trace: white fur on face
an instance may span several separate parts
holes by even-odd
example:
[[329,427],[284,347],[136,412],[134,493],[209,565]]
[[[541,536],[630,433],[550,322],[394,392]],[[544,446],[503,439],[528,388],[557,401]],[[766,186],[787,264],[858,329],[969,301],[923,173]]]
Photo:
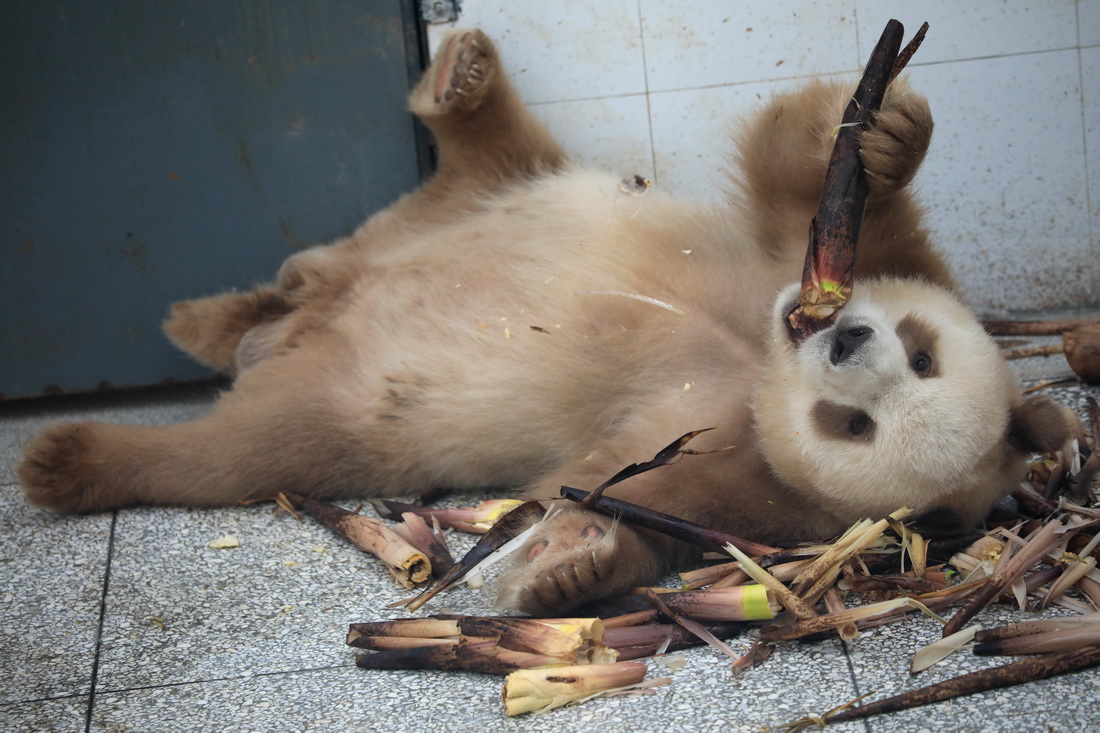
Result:
[[[834,325],[796,346],[788,337],[782,322],[785,306],[797,296],[797,286],[784,292],[777,303],[771,365],[754,408],[763,446],[770,463],[783,480],[799,490],[816,493],[832,504],[882,515],[905,505],[920,513],[950,503],[966,492],[988,493],[992,476],[982,475],[989,454],[1001,445],[1005,436],[1010,408],[1018,393],[996,346],[965,307],[946,291],[917,281],[891,279],[857,283],[853,297]],[[836,363],[830,357],[839,332],[856,327],[872,328],[855,354]],[[924,374],[914,369],[914,343],[933,361]]]

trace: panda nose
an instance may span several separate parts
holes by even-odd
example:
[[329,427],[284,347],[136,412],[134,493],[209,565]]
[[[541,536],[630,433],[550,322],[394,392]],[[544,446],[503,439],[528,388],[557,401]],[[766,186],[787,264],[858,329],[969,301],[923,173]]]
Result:
[[864,326],[857,326],[839,332],[833,345],[830,356],[830,360],[833,365],[839,365],[851,359],[874,334],[871,328]]

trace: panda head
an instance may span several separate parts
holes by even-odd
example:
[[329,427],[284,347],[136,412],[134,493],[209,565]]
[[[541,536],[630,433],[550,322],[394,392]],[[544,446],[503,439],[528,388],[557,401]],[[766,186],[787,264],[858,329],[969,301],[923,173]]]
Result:
[[919,280],[889,278],[856,283],[853,297],[830,327],[803,339],[788,330],[785,318],[798,294],[797,284],[785,290],[775,302],[768,365],[754,400],[754,415],[760,444],[769,463],[782,482],[845,521],[882,516],[905,505],[926,520],[926,530],[949,532],[967,530],[981,520],[997,500],[1013,490],[1023,477],[1029,454],[1059,448],[1067,437],[1068,423],[1062,411],[1046,396],[1023,399],[997,346],[970,312],[947,290]]

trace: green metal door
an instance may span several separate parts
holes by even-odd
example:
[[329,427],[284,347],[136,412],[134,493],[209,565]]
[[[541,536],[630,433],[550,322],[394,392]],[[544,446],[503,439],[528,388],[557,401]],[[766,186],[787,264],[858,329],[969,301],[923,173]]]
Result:
[[412,2],[357,0],[115,0],[109,1],[7,0],[0,5],[0,294],[0,395],[17,397],[200,378],[209,374],[171,346],[158,328],[171,302],[269,281],[284,258],[301,248],[347,234],[369,214],[416,186],[427,166],[426,148],[404,102],[420,66],[421,46]]

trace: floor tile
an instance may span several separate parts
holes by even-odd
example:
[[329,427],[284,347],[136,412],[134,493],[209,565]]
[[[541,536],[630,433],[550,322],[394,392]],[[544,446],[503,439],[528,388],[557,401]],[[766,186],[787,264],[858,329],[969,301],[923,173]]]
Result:
[[86,696],[81,696],[52,700],[44,700],[7,704],[0,704],[0,728],[9,731],[33,731],[37,733],[71,733],[85,730],[88,701]]
[[26,506],[17,485],[0,486],[0,629],[0,674],[6,682],[0,689],[0,703],[87,694],[91,683],[111,525],[111,515],[83,517],[59,516]]
[[[1013,687],[994,690],[897,713],[868,719],[872,731],[919,730],[923,726],[930,730],[947,730],[965,732],[990,731],[1046,732],[1050,730],[1087,730],[1095,724],[1100,698],[1100,675],[1093,669]],[[1021,657],[977,657],[968,648],[958,651],[939,664],[914,676],[909,675],[908,668],[913,654],[923,646],[940,638],[940,626],[935,621],[915,616],[908,622],[868,632],[848,645],[855,675],[862,693],[874,692],[866,701],[873,701],[979,670],[1000,666],[1015,661]],[[981,612],[975,620],[987,629],[1021,620],[1021,611],[1006,605],[998,605]],[[1026,619],[1036,618],[1036,614],[1028,613]]]
[[[691,650],[684,668],[673,671],[652,664],[649,677],[670,676],[674,682],[645,697],[606,699],[545,714],[505,718],[500,701],[502,677],[464,673],[361,671],[348,661],[340,666],[279,674],[245,676],[193,684],[159,685],[121,691],[103,690],[96,699],[92,730],[201,731],[464,731],[468,730],[545,731],[596,729],[607,731],[758,731],[763,726],[787,722],[838,698],[851,698],[853,689],[846,662],[835,642],[818,645],[796,645],[778,651],[766,665],[732,681],[728,660],[707,649]],[[837,726],[839,733],[864,730],[858,726]]]
[[[343,641],[349,623],[380,604],[403,597],[380,566],[315,521],[299,521],[285,514],[275,515],[273,503],[239,508],[204,510],[170,509],[136,509],[119,512],[100,668],[101,686],[110,689],[199,681],[341,664],[348,657]],[[211,549],[210,542],[228,535],[238,538],[239,548]]]

